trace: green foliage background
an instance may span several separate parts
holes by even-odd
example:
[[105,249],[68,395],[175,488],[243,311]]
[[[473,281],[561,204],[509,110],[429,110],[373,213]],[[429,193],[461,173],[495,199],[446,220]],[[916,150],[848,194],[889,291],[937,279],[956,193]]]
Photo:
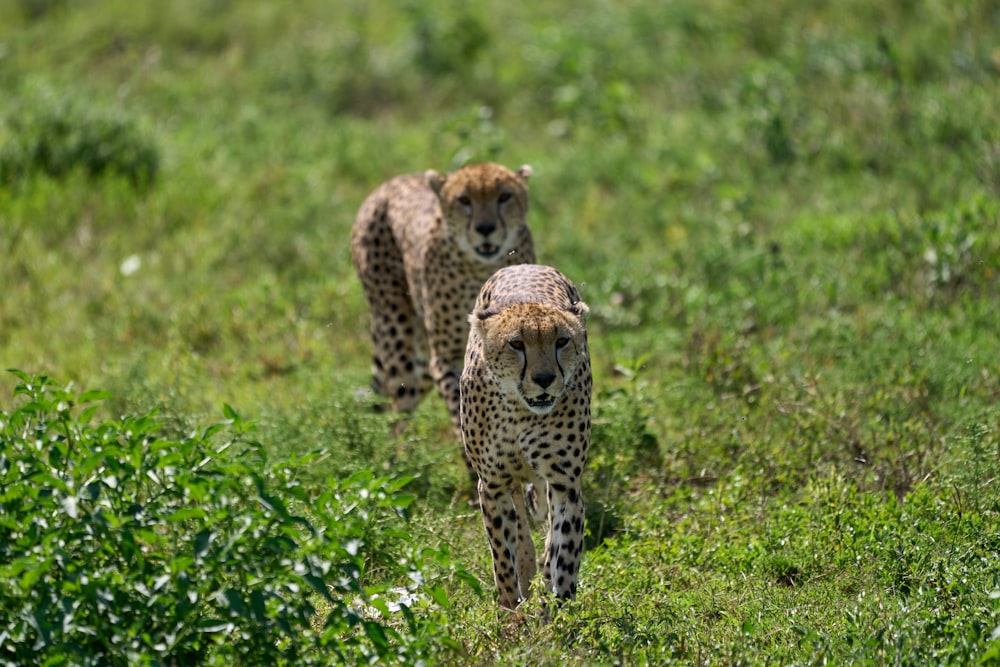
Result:
[[[922,664],[998,660],[1000,409],[1000,135],[1000,8],[986,0],[919,0],[743,3],[730,0],[531,2],[335,2],[19,0],[0,4],[0,364],[113,395],[103,403],[114,416],[156,414],[157,428],[174,440],[202,430],[225,402],[258,422],[255,436],[272,461],[325,450],[295,472],[310,490],[368,469],[411,478],[410,540],[451,553],[492,590],[488,553],[441,402],[430,397],[398,438],[392,417],[370,409],[365,305],[346,247],[354,212],[369,190],[391,175],[487,159],[533,166],[531,219],[541,261],[557,266],[580,286],[593,311],[589,325],[595,369],[595,434],[587,488],[589,539],[578,602],[546,626],[533,602],[522,619],[498,615],[489,596],[455,581],[447,612],[435,618],[455,662],[519,664],[832,662]],[[0,407],[9,415],[21,405],[11,374]]]

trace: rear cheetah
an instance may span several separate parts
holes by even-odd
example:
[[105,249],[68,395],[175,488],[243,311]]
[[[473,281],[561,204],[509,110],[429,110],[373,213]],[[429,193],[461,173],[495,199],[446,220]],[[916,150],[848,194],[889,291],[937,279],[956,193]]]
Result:
[[532,169],[526,165],[512,171],[496,163],[473,164],[442,176],[434,171],[397,177],[381,185],[362,204],[352,229],[351,254],[370,307],[370,332],[374,348],[372,389],[389,399],[393,411],[412,412],[431,385],[435,383],[449,410],[455,432],[459,438],[459,379],[469,327],[467,319],[482,283],[499,267],[535,261],[533,240],[525,219],[528,211],[527,181]]
[[528,596],[530,583],[536,571],[535,552],[526,515],[524,485],[547,490],[548,534],[540,564],[546,589],[560,598],[575,598],[584,534],[584,506],[580,484],[590,439],[590,406],[592,378],[584,316],[589,311],[573,284],[555,269],[536,265],[521,265],[499,269],[483,286],[470,319],[472,324],[461,381],[461,421],[467,457],[476,474],[483,518],[492,553],[500,607],[513,609]]

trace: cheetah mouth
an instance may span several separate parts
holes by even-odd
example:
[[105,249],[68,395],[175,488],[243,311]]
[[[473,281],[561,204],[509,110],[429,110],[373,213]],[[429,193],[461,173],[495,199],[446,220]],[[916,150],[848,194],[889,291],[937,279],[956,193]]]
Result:
[[552,407],[555,403],[556,397],[550,394],[545,393],[533,398],[526,396],[523,397],[530,408],[538,410],[544,410]]
[[497,255],[500,249],[498,245],[489,242],[485,242],[475,248],[476,253],[485,258],[491,258]]

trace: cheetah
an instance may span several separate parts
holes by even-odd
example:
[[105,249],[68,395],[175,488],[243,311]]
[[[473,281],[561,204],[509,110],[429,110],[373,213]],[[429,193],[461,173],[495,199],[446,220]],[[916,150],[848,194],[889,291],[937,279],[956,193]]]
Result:
[[460,395],[459,382],[469,325],[467,319],[482,283],[499,267],[535,261],[532,236],[526,222],[528,207],[527,181],[533,170],[527,164],[513,171],[494,162],[469,165],[443,175],[433,170],[396,177],[377,188],[362,204],[352,228],[351,253],[370,308],[370,332],[373,348],[372,389],[388,400],[394,412],[411,413],[435,384],[447,407],[456,439],[460,439],[459,412]]
[[540,563],[545,588],[561,599],[575,598],[584,534],[584,505],[580,483],[590,440],[590,408],[592,378],[585,322],[588,309],[572,282],[552,267],[525,264],[500,269],[483,285],[470,318],[471,327],[461,381],[461,422],[467,459],[478,476],[478,489],[483,520],[492,554],[499,606],[512,611],[527,595],[537,568],[526,509],[531,508],[537,517],[547,515],[547,539]]

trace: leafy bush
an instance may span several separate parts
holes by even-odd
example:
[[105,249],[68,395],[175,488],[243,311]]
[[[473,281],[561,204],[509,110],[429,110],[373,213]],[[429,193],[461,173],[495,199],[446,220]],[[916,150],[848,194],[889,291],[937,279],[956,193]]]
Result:
[[18,3],[20,9],[24,16],[30,20],[36,20],[42,18],[54,10],[65,4],[65,0],[20,0]]
[[[254,427],[226,405],[226,420],[180,440],[165,439],[155,413],[90,424],[107,393],[91,391],[77,395],[44,377],[13,371],[20,380],[14,393],[25,398],[13,412],[0,412],[0,630],[0,664],[90,665],[129,664],[361,664],[377,659],[411,664],[453,644],[438,628],[434,609],[449,602],[430,567],[452,569],[446,552],[414,549],[399,526],[414,498],[403,491],[409,478],[377,478],[366,471],[311,491],[299,484],[293,467],[309,461],[270,464],[249,436]],[[77,405],[94,403],[75,414]]]
[[24,95],[6,120],[11,136],[0,148],[0,185],[9,185],[34,174],[45,174],[58,179],[79,169],[90,178],[117,175],[125,178],[134,187],[141,189],[150,186],[155,180],[160,166],[160,155],[157,147],[132,119],[84,108],[78,103],[48,95]]

